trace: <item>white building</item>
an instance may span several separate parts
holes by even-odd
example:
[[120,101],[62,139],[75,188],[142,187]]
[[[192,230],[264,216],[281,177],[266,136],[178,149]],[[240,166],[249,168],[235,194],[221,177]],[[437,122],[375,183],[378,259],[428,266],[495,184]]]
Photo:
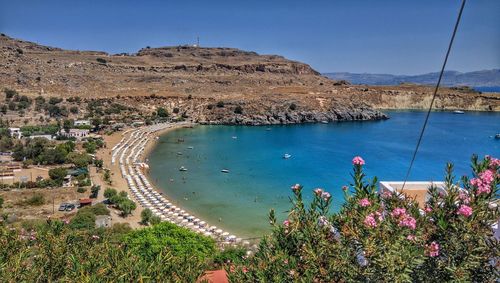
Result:
[[91,125],[91,121],[89,120],[77,120],[75,121],[74,122],[74,126],[89,126]]
[[21,129],[19,128],[9,128],[10,135],[12,138],[21,139],[22,135]]
[[62,136],[67,137],[72,137],[78,139],[80,139],[88,137],[89,133],[89,130],[87,129],[70,129],[69,132],[64,131],[66,130],[62,130],[58,133]]
[[27,138],[33,139],[36,138],[44,138],[48,140],[52,140],[53,139],[52,135],[48,134],[43,134],[45,135],[32,135]]

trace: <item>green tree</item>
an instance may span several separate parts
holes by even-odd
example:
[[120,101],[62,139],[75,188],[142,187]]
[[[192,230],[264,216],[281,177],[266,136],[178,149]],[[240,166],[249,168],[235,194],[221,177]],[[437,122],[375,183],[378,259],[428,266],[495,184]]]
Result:
[[84,229],[86,230],[95,228],[95,224],[96,218],[95,214],[91,211],[80,211],[71,219],[70,223],[70,227],[74,229]]
[[169,115],[168,111],[164,108],[163,107],[159,107],[156,112],[157,112],[157,116],[163,118],[167,118]]
[[104,192],[104,197],[109,199],[110,198],[116,195],[117,195],[117,193],[116,189],[110,188],[106,188],[106,190]]
[[149,208],[145,208],[147,209],[142,210],[141,215],[141,224],[146,225],[148,225],[151,219],[152,216],[153,218],[153,214],[152,212]]
[[54,168],[49,170],[49,177],[53,180],[59,185],[62,185],[64,178],[67,174],[67,169],[62,167],[57,167],[59,168]]
[[4,207],[3,206],[4,200],[2,196],[0,196],[0,208]]
[[121,199],[117,205],[118,209],[121,210],[122,214],[121,213],[122,217],[126,217],[132,213],[132,211],[136,209],[136,203],[131,200],[127,198],[123,198],[122,201]]

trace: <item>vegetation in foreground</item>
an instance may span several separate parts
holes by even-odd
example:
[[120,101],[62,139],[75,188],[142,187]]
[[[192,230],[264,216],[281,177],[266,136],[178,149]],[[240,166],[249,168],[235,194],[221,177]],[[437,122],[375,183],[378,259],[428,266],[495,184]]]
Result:
[[359,156],[353,159],[354,168],[352,188],[344,187],[345,203],[338,213],[329,214],[331,195],[321,189],[314,190],[315,198],[308,207],[302,200],[302,188],[299,184],[292,187],[294,195],[288,219],[278,225],[272,211],[269,218],[274,228],[272,234],[261,241],[258,252],[249,260],[226,266],[232,282],[451,282],[492,282],[499,278],[499,243],[493,238],[492,225],[499,220],[498,208],[495,203],[500,182],[500,160],[488,156],[480,162],[475,156],[472,161],[473,178],[462,177],[462,191],[452,175],[452,165],[448,163],[446,171],[446,193],[434,187],[430,189],[430,198],[426,203],[424,209],[420,211],[417,202],[398,193],[388,193],[381,195],[376,193],[376,179],[366,183],[362,169],[364,162]]
[[[314,190],[314,199],[309,205],[303,202],[301,185],[293,186],[292,206],[287,220],[278,225],[272,210],[269,217],[274,231],[262,240],[255,255],[247,258],[244,250],[234,249],[218,252],[212,240],[166,222],[132,232],[128,226],[116,225],[107,229],[94,229],[89,215],[105,215],[110,212],[104,207],[89,208],[81,213],[79,221],[49,221],[36,225],[27,223],[20,229],[0,225],[0,278],[8,282],[86,281],[143,281],[194,282],[205,270],[223,266],[227,271],[231,282],[356,282],[362,281],[429,282],[457,281],[491,282],[498,278],[499,244],[493,239],[491,226],[499,219],[498,207],[492,203],[496,201],[500,179],[500,160],[488,157],[481,161],[474,157],[472,161],[473,178],[462,177],[462,190],[459,189],[452,174],[452,165],[447,165],[446,192],[431,187],[431,196],[421,211],[415,201],[396,193],[376,194],[376,179],[366,183],[363,171],[364,160],[356,156],[354,163],[353,183],[350,188],[344,187],[345,203],[339,212],[330,214],[331,194],[321,189]],[[150,222],[149,214],[145,212],[143,222]]]

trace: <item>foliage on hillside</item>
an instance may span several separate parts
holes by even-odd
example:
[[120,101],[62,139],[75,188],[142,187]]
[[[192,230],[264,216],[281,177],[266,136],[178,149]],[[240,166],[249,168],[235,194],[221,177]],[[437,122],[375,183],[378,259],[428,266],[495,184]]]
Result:
[[[119,281],[136,282],[148,281],[159,282],[195,282],[208,265],[209,252],[215,252],[213,242],[175,226],[165,230],[163,224],[159,225],[158,229],[168,234],[154,233],[154,230],[131,232],[118,226],[117,229],[75,229],[61,221],[49,221],[48,223],[28,230],[22,229],[9,229],[0,225],[0,278],[6,282],[50,282],[54,281],[71,282],[115,282]],[[141,250],[148,240],[153,244],[161,241],[165,236],[180,243],[184,241],[195,243],[198,247],[179,245],[174,248],[168,245],[156,246],[154,256],[144,256]],[[122,241],[123,237],[139,241],[129,241],[124,245]],[[198,251],[194,256],[186,251]],[[205,251],[203,258],[199,256],[201,251]],[[141,238],[143,233],[147,234],[148,238]],[[179,234],[184,237],[176,239]]]
[[245,262],[227,266],[232,282],[400,282],[443,282],[456,281],[491,282],[498,278],[498,266],[499,244],[492,236],[492,226],[499,218],[498,208],[490,203],[496,199],[500,179],[500,160],[488,157],[479,162],[475,156],[472,162],[474,178],[462,177],[463,190],[459,190],[452,173],[452,165],[447,165],[446,185],[447,193],[442,193],[436,188],[432,188],[425,208],[420,212],[416,202],[397,193],[389,193],[382,195],[376,193],[376,179],[367,183],[362,168],[364,161],[360,158],[354,158],[353,183],[350,188],[344,187],[345,203],[338,213],[330,214],[328,210],[331,202],[330,194],[320,189],[314,191],[314,199],[308,207],[302,199],[302,188],[299,184],[292,187],[294,195],[288,219],[282,224],[277,224],[272,210],[270,220],[274,228],[272,234],[261,241],[259,249],[255,256]]

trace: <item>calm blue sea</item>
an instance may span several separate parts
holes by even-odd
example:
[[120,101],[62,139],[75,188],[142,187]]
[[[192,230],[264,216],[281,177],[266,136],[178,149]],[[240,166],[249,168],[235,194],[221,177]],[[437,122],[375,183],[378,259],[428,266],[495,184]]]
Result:
[[475,90],[483,92],[491,92],[500,93],[500,86],[495,86],[493,87],[474,87]]
[[[304,184],[308,198],[312,189],[322,186],[334,196],[334,209],[338,209],[342,202],[341,187],[350,183],[351,159],[358,154],[366,160],[366,172],[369,177],[378,176],[379,180],[403,180],[424,119],[424,112],[387,112],[392,118],[386,121],[364,122],[351,122],[303,125],[263,127],[231,126],[198,126],[193,129],[181,129],[162,136],[149,158],[151,178],[166,195],[188,211],[216,226],[245,237],[262,235],[268,231],[267,214],[273,207],[283,219],[289,206],[290,186],[296,183]],[[500,156],[500,140],[495,140],[492,136],[500,132],[500,113],[484,113],[470,112],[460,115],[443,112],[433,112],[411,175],[410,180],[442,180],[446,161],[455,163],[455,176],[470,174],[469,160],[472,154]],[[189,170],[183,173],[177,169],[183,165]],[[281,157],[286,153],[291,154],[291,158],[286,160]],[[230,173],[221,173],[221,169],[229,169]],[[178,143],[179,137],[186,141]]]

